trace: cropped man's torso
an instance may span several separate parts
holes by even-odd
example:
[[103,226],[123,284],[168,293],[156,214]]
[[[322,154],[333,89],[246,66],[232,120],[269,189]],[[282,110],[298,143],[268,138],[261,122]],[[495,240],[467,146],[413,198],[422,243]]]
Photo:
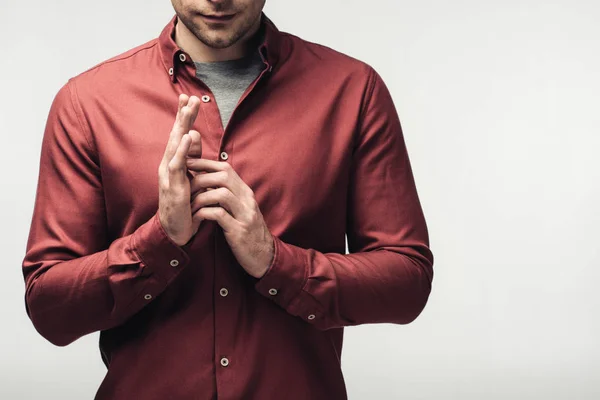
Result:
[[[178,94],[196,95],[203,100],[193,128],[202,134],[203,158],[228,162],[253,191],[269,229],[280,238],[294,244],[324,252],[345,253],[346,201],[353,141],[367,86],[368,68],[364,63],[322,46],[276,30],[270,21],[268,40],[277,41],[265,50],[278,52],[266,56],[263,70],[244,92],[225,130],[213,94],[195,75],[196,66],[189,56],[175,49],[172,39],[174,17],[159,38],[106,61],[69,81],[90,132],[90,145],[100,167],[110,242],[132,232],[155,214],[158,202],[157,172],[176,113]],[[212,399],[278,399],[344,399],[346,394],[340,363],[343,328],[320,330],[312,326],[309,314],[293,316],[253,288],[257,280],[246,274],[235,259],[217,223],[205,220],[187,250],[192,261],[169,285],[167,289],[122,325],[101,332],[100,347],[108,371],[96,399]]]

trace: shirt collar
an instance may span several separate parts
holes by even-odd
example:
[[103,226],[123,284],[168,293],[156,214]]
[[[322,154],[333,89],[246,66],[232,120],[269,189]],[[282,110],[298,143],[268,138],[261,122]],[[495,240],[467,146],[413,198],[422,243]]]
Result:
[[[163,29],[158,38],[158,45],[161,57],[166,73],[170,76],[172,81],[175,81],[178,70],[177,66],[181,64],[180,55],[185,52],[177,45],[174,39],[175,30],[175,26],[177,22],[177,15],[174,15],[169,22]],[[280,50],[280,41],[281,33],[274,23],[266,15],[263,10],[261,17],[260,30],[264,29],[264,39],[259,46],[259,51],[263,60],[271,70],[276,65],[279,58]],[[186,62],[193,62],[188,56]]]

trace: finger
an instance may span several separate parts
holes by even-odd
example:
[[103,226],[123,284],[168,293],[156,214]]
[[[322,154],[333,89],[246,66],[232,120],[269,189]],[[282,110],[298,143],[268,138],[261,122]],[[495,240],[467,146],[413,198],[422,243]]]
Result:
[[174,156],[168,164],[169,180],[170,185],[183,185],[188,184],[186,172],[187,172],[187,168],[185,166],[185,161],[191,142],[189,135],[185,134],[182,137],[178,147]]
[[195,96],[191,96],[186,105],[183,105],[178,113],[168,142],[165,154],[165,158],[170,160],[176,151],[182,136],[189,132],[193,120],[194,120],[199,108],[199,99]]
[[201,134],[196,130],[190,130],[189,133],[190,137],[192,140],[192,144],[188,153],[188,158],[200,158],[202,155],[202,141]]
[[199,109],[199,105],[200,101],[196,96],[191,96],[189,99],[187,104],[182,107],[181,117],[178,122],[175,126],[178,129],[183,131],[183,134],[188,133],[192,126],[196,118]]
[[177,129],[181,129],[188,133],[196,119],[198,113],[200,102],[199,98],[193,95],[189,97],[187,104],[182,107],[182,111],[186,106],[190,109],[188,113],[181,113],[180,118],[176,120],[174,127]]
[[[215,181],[208,181],[216,184],[208,184],[208,186],[226,186],[235,196],[242,197],[246,193],[250,192],[251,190],[246,183],[242,180],[234,169],[228,162],[218,161],[202,158],[189,158],[186,161],[187,167],[192,171],[206,171],[208,176],[208,172],[221,173],[225,172],[223,178],[227,178],[226,180],[214,182]],[[192,181],[192,190],[197,190],[198,186]],[[204,178],[200,178],[200,182],[204,182]],[[207,187],[205,184],[199,187]]]
[[188,130],[192,129],[193,124],[194,124],[198,114],[200,106],[200,100],[197,96],[193,95],[189,98],[188,104],[193,104],[192,110],[192,114],[189,127]]
[[178,129],[181,123],[183,112],[184,114],[184,107],[187,105],[189,98],[186,94],[183,93],[179,95],[178,102],[178,108],[173,126],[170,133],[163,157],[163,163],[170,161],[173,157],[182,136],[185,132],[182,133],[180,129]]
[[239,227],[240,223],[233,218],[224,208],[220,207],[203,207],[198,210],[193,214],[192,219],[193,221],[197,222],[204,219],[209,220],[216,221],[222,228],[226,232],[232,232]]
[[213,190],[200,193],[191,201],[191,209],[192,213],[203,207],[218,206],[225,208],[235,219],[239,219],[243,210],[243,206],[239,198],[235,196],[227,189],[222,187]]
[[223,161],[217,161],[204,158],[193,158],[188,160],[187,161],[187,167],[191,170],[199,171],[202,170],[215,172],[216,171],[222,171],[232,167],[230,163]]
[[182,93],[179,95],[178,104],[178,115],[181,109],[181,108],[187,104],[189,100],[189,96],[186,94]]
[[223,187],[228,189],[235,194],[235,192],[231,189],[231,185],[228,179],[228,175],[223,170],[218,172],[214,172],[198,173],[190,183],[190,189],[192,193],[200,191],[208,190],[210,188],[216,188]]
[[188,104],[189,98],[190,97],[186,94],[182,93],[179,96],[178,103],[178,107],[175,120],[174,123],[173,128],[175,128],[179,122],[181,118],[181,111],[184,106]]
[[[214,188],[205,188],[199,187],[194,190],[192,184],[193,186],[193,177],[191,181],[190,179],[190,190],[191,194],[190,197],[192,202],[196,196],[203,192],[208,190],[212,190]],[[188,172],[189,174],[189,169]]]

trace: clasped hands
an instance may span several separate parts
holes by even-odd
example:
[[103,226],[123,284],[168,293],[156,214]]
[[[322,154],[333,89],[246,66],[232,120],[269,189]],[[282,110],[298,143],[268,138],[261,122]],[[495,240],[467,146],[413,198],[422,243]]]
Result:
[[202,158],[202,145],[201,136],[198,131],[191,129],[196,118],[200,104],[198,97],[181,94],[179,98],[178,111],[159,169],[159,218],[164,230],[174,242],[181,246],[189,242],[198,230],[200,223],[204,220],[216,221],[223,230],[225,238],[238,262],[250,275],[256,278],[262,277],[272,262],[274,251],[274,240],[255,199],[253,190],[244,182],[228,162],[211,160]]

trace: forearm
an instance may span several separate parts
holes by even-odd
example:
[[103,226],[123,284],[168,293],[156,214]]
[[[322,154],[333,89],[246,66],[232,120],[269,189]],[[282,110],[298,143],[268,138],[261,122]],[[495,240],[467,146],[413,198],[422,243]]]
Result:
[[[411,248],[407,249],[386,247],[364,252],[348,254],[322,253],[312,249],[304,249],[275,238],[275,256],[272,264],[267,272],[256,284],[256,289],[265,296],[271,299],[291,314],[299,317],[319,329],[324,329],[369,323],[391,323],[406,324],[414,320],[424,308],[429,296],[433,274],[431,253],[426,246],[419,246],[420,253]],[[276,289],[277,294],[273,295],[271,289]]]

